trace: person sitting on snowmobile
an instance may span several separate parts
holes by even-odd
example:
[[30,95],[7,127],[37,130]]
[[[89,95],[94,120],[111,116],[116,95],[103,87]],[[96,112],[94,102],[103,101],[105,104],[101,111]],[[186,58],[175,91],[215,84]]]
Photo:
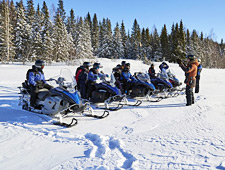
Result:
[[123,91],[122,84],[120,78],[121,80],[122,67],[119,63],[114,69],[113,67],[113,74],[116,80],[115,85],[118,86],[116,87],[120,89],[121,93],[123,93]]
[[154,64],[151,64],[151,65],[148,71],[149,73],[150,78],[156,78],[155,73]]
[[104,76],[103,75],[103,74],[99,72],[99,68],[103,68],[102,67],[100,63],[94,63],[93,66],[93,68],[91,68],[88,74],[87,89],[87,99],[90,99],[92,97],[92,93],[95,87],[96,80]]
[[28,84],[30,88],[30,96],[31,94],[30,101],[30,105],[35,108],[38,107],[35,104],[35,103],[39,90],[44,88],[48,89],[48,90],[52,88],[52,86],[48,85],[45,80],[43,69],[45,65],[45,62],[42,60],[36,60],[35,65],[32,66],[32,69],[28,70],[27,75],[28,80]]
[[85,99],[87,98],[86,95],[87,83],[88,79],[89,67],[91,66],[90,62],[85,62],[84,61],[83,66],[78,72],[79,73],[78,78],[77,85],[78,83],[80,94],[81,94],[81,98]]
[[122,70],[121,79],[122,83],[123,81],[124,89],[124,93],[129,95],[129,91],[132,86],[136,81],[137,83],[137,79],[131,75],[130,70],[130,63],[126,63],[124,69]]
[[166,79],[168,79],[167,71],[166,71],[169,67],[166,62],[162,62],[159,67],[161,72],[163,76],[165,76]]
[[87,64],[91,64],[88,62],[84,62],[83,65],[80,66],[76,69],[75,76],[76,81],[78,82],[79,75]]
[[182,62],[181,59],[177,59],[177,62],[182,69],[185,73],[185,82],[184,82],[186,85],[186,96],[187,102],[186,106],[191,106],[189,105],[194,104],[194,99],[193,88],[195,87],[196,83],[197,67],[199,64],[195,56],[193,55],[189,55],[186,57],[188,60],[188,61],[187,65]]
[[126,61],[122,61],[121,64],[122,71],[125,67]]

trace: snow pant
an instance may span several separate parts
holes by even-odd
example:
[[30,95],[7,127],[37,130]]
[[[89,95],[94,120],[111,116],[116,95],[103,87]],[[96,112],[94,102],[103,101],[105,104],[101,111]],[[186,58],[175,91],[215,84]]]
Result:
[[[38,93],[40,89],[43,89],[41,88],[36,87],[38,86],[34,86],[30,85],[30,97],[31,95],[30,100],[30,104],[33,108],[34,107],[37,96]],[[53,87],[48,84],[44,84],[43,87],[44,88],[48,89],[49,90]]]
[[95,83],[89,80],[88,79],[87,86],[87,97],[86,95],[87,99],[90,99],[92,96],[92,92],[94,91],[95,87]]
[[85,82],[86,81],[79,81],[79,85],[80,89],[79,89],[81,96],[81,98],[86,99],[87,97],[86,90],[87,92],[87,86]]
[[186,96],[187,104],[185,105],[189,105],[194,104],[194,99],[193,88],[188,85],[186,85]]
[[198,93],[199,91],[199,87],[200,75],[197,75],[196,78],[196,82],[195,93]]
[[133,85],[135,83],[131,82],[124,81],[124,93],[128,95],[129,95],[129,91]]
[[124,93],[124,88],[123,90],[122,84],[119,79],[118,80],[117,78],[115,83],[117,88],[119,88],[122,94]]

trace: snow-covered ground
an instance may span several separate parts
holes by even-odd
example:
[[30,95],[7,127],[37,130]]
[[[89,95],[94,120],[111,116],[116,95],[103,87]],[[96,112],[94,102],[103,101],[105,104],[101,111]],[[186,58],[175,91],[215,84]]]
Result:
[[[98,120],[77,115],[78,125],[72,128],[64,128],[48,124],[46,120],[39,115],[22,110],[18,105],[18,88],[25,78],[26,72],[32,65],[0,65],[0,170],[33,170],[48,169],[57,170],[84,169],[88,170],[92,169],[101,170],[138,169],[136,170],[149,169],[220,169],[225,170],[225,94],[224,90],[225,86],[225,70],[213,69],[203,69],[200,82],[200,93],[195,95],[195,104],[189,107],[184,106],[186,101],[184,95],[173,98],[165,99],[157,103],[149,102],[144,102],[138,107],[125,107],[119,111],[113,112],[105,119]],[[44,69],[46,79],[58,75],[61,68],[68,68],[74,73],[77,66],[58,66],[46,66]],[[138,61],[130,61],[132,74],[136,71],[147,71],[149,66],[145,65]],[[105,59],[100,60],[104,68],[105,73],[122,61],[118,60],[113,61]],[[170,68],[175,72],[177,77],[183,82],[184,78],[184,74],[177,64],[170,64]],[[155,63],[157,72],[159,63]]]

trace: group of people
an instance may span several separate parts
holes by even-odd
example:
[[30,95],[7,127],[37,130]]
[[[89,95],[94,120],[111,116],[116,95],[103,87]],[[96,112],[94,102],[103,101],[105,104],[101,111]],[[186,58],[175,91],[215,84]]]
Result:
[[[94,63],[92,66],[90,62],[84,62],[82,66],[78,67],[75,74],[75,78],[77,82],[77,86],[83,99],[89,99],[92,97],[92,93],[95,87],[96,80],[105,76],[107,76],[99,70],[103,66],[99,63]],[[185,105],[189,106],[194,103],[194,98],[193,89],[195,86],[195,93],[199,93],[199,87],[200,73],[202,69],[202,65],[201,65],[199,60],[193,55],[187,55],[188,62],[186,64],[179,59],[177,61],[179,65],[185,73],[186,94],[187,104]],[[30,70],[28,70],[27,75],[27,84],[28,82],[31,97],[30,100],[30,105],[36,109],[35,101],[37,97],[38,91],[43,88],[50,89],[53,87],[48,85],[45,80],[43,69],[46,63],[42,60],[37,60]],[[137,79],[130,73],[130,63],[126,63],[126,61],[122,61],[122,63],[113,68],[113,73],[116,80],[115,85],[121,90],[122,94],[126,94],[129,95],[129,90],[131,89],[132,85],[136,83]],[[159,81],[156,75],[155,69],[154,68],[154,64],[151,64],[149,71],[149,75],[151,80],[155,80]],[[163,62],[159,67],[162,74],[167,72],[165,71],[170,67],[165,63],[167,62]]]
[[[90,62],[84,62],[82,66],[78,67],[76,71],[75,76],[78,86],[78,88],[79,92],[80,90],[81,98],[85,99],[89,99],[92,97],[92,93],[95,88],[95,86],[96,80],[108,75],[105,74],[101,71],[98,70],[103,67],[101,65],[100,63],[94,63],[92,67],[93,68],[90,68],[91,66]],[[126,63],[126,61],[122,61],[122,63],[117,65],[114,69],[113,67],[113,73],[116,80],[116,86],[120,89],[123,94],[128,94],[129,91],[132,86],[133,83],[137,81],[136,78],[131,75],[130,70],[130,63]]]

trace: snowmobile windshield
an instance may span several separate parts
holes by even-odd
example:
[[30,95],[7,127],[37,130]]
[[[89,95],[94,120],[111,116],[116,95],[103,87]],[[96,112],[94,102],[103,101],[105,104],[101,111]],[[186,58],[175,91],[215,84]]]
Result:
[[173,70],[169,69],[168,70],[167,75],[169,76],[167,77],[174,79],[172,78],[176,78]]
[[106,70],[106,73],[101,73],[103,74],[99,75],[99,80],[98,78],[97,83],[105,83],[110,84],[110,86],[114,87],[115,85],[116,80],[113,74],[114,73],[110,73],[110,70]]
[[59,76],[56,76],[50,79],[49,80],[49,84],[53,86],[54,87],[62,87],[71,92],[75,92],[75,87],[77,84],[75,78],[71,72],[70,70],[66,69],[61,69],[60,74]]
[[146,73],[137,73],[136,77],[137,75],[137,79],[141,80],[142,81],[150,83],[150,78],[148,74]]

